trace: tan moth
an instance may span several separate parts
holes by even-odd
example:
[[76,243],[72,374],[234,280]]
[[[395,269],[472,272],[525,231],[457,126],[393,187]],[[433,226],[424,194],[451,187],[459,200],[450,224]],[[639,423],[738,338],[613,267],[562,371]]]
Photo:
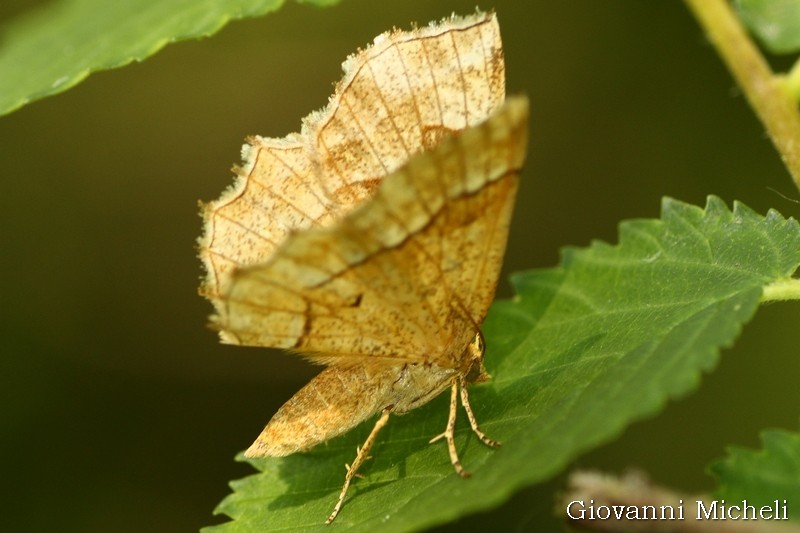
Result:
[[528,104],[524,97],[505,98],[505,76],[501,41],[494,13],[451,18],[410,32],[392,31],[379,35],[371,46],[349,57],[343,65],[344,74],[327,106],[304,119],[301,132],[279,139],[252,137],[242,149],[243,164],[232,187],[202,209],[206,227],[200,241],[200,256],[208,273],[199,291],[215,305],[214,325],[225,343],[285,348],[327,367],[282,406],[245,454],[249,457],[282,456],[303,451],[343,433],[378,414],[376,425],[347,470],[343,488],[327,523],[337,517],[350,483],[391,414],[406,413],[451,389],[450,414],[443,433],[431,440],[445,439],[455,472],[466,478],[453,441],[459,395],[474,433],[488,446],[499,446],[480,430],[469,404],[467,385],[490,378],[483,367],[484,349],[480,327],[493,298],[505,249],[519,173],[526,151]]

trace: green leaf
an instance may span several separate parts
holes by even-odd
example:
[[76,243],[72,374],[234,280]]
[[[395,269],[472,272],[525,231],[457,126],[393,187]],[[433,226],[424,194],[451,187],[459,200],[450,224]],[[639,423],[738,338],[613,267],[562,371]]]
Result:
[[[488,345],[486,364],[495,379],[471,389],[472,406],[485,433],[504,442],[498,451],[483,446],[472,434],[462,414],[458,424],[457,443],[462,462],[474,475],[466,481],[454,474],[443,442],[428,444],[429,439],[443,430],[447,419],[447,394],[403,417],[392,419],[372,450],[373,458],[361,472],[367,478],[355,480],[335,525],[342,529],[405,531],[424,528],[500,504],[519,488],[552,477],[581,453],[616,437],[630,422],[657,413],[668,399],[683,395],[697,387],[701,373],[715,366],[720,348],[732,345],[742,326],[755,313],[764,284],[789,277],[800,264],[800,226],[772,211],[764,218],[737,202],[732,213],[718,198],[710,197],[705,210],[666,198],[661,219],[622,222],[618,246],[597,242],[585,249],[566,249],[560,268],[514,275],[517,297],[495,303],[483,327]],[[262,472],[232,483],[234,491],[216,510],[236,519],[207,531],[325,530],[322,524],[338,496],[345,470],[370,428],[371,422],[306,454],[248,461]]]
[[796,519],[796,512],[791,512],[800,500],[800,437],[797,433],[781,430],[769,430],[762,433],[763,449],[756,451],[733,447],[728,449],[728,457],[711,465],[709,469],[719,482],[719,487],[715,494],[715,500],[725,499],[731,505],[746,499],[748,503],[757,507],[774,505],[774,501],[778,500],[780,505],[787,501],[788,517]]
[[741,20],[748,28],[770,52],[779,54],[796,52],[800,50],[800,3],[796,0],[736,0],[735,4]]
[[[283,0],[167,0],[155,1],[125,0],[60,0],[47,7],[18,18],[3,28],[0,50],[0,115],[8,113],[33,100],[61,92],[77,84],[94,71],[118,67],[147,58],[170,42],[211,35],[231,20],[261,15],[276,10],[283,4]],[[320,5],[333,4],[339,0],[305,0]]]

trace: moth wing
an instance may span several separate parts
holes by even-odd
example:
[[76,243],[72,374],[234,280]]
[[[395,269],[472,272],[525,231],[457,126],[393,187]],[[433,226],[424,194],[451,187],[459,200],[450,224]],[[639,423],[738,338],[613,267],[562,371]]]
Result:
[[328,364],[344,363],[358,357],[434,362],[446,367],[454,349],[463,350],[482,321],[492,299],[506,243],[507,232],[517,186],[517,175],[526,153],[528,104],[524,97],[511,98],[484,123],[443,140],[434,150],[415,155],[408,163],[384,179],[371,199],[331,226],[311,229],[291,234],[266,263],[234,270],[227,295],[222,295],[215,321],[227,342],[285,348],[303,352]]
[[245,453],[246,457],[283,456],[309,449],[319,443],[345,433],[388,405],[392,394],[392,384],[402,373],[401,367],[390,365],[351,365],[346,367],[330,366],[316,376],[281,407],[261,433]]
[[443,136],[483,122],[505,99],[505,71],[498,23],[494,13],[478,13],[468,17],[455,17],[409,32],[395,30],[378,36],[371,47],[350,56],[343,65],[344,75],[325,109],[306,118],[303,127],[320,177],[329,191],[345,191],[353,184],[387,175],[403,164],[415,153],[434,147]]
[[467,17],[455,18],[410,32],[392,31],[378,36],[372,46],[349,57],[343,66],[345,73],[327,107],[305,118],[301,132],[281,139],[252,137],[242,149],[243,166],[237,169],[238,179],[219,199],[203,206],[205,229],[199,241],[199,255],[208,272],[200,290],[220,313],[235,270],[250,265],[265,263],[292,232],[329,226],[371,195],[382,178],[408,160],[411,154],[433,147],[443,135],[483,121],[505,98],[504,62],[496,15],[480,13]]

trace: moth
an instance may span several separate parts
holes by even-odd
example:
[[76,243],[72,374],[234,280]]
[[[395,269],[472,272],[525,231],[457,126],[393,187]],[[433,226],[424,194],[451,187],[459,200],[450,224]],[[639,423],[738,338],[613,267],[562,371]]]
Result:
[[342,491],[326,523],[335,520],[351,483],[391,414],[405,414],[450,389],[450,412],[443,432],[430,441],[444,439],[454,471],[467,478],[455,448],[454,433],[459,396],[474,434],[487,446],[500,446],[481,431],[470,406],[467,386],[490,378],[484,367],[484,343],[480,328],[492,300],[503,259],[520,170],[526,154],[528,105],[526,97],[505,98],[505,71],[498,24],[495,14],[478,13],[465,17],[454,17],[411,31],[392,30],[377,37],[371,46],[350,56],[343,65],[344,75],[325,108],[304,118],[301,131],[280,139],[252,137],[244,147],[235,182],[219,199],[202,206],[205,227],[198,248],[207,273],[199,291],[216,307],[211,321],[225,343],[283,348],[327,367],[281,407],[245,454],[249,457],[282,456],[310,449],[378,414],[377,423],[347,469]]

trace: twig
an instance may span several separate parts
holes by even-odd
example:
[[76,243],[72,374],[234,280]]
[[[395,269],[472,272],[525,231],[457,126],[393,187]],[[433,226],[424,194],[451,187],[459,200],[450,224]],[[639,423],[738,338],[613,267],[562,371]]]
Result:
[[800,190],[800,114],[790,88],[783,77],[774,75],[761,54],[725,0],[684,0],[704,29],[708,37],[723,59],[761,121],[765,126],[784,163],[788,169],[796,185]]

